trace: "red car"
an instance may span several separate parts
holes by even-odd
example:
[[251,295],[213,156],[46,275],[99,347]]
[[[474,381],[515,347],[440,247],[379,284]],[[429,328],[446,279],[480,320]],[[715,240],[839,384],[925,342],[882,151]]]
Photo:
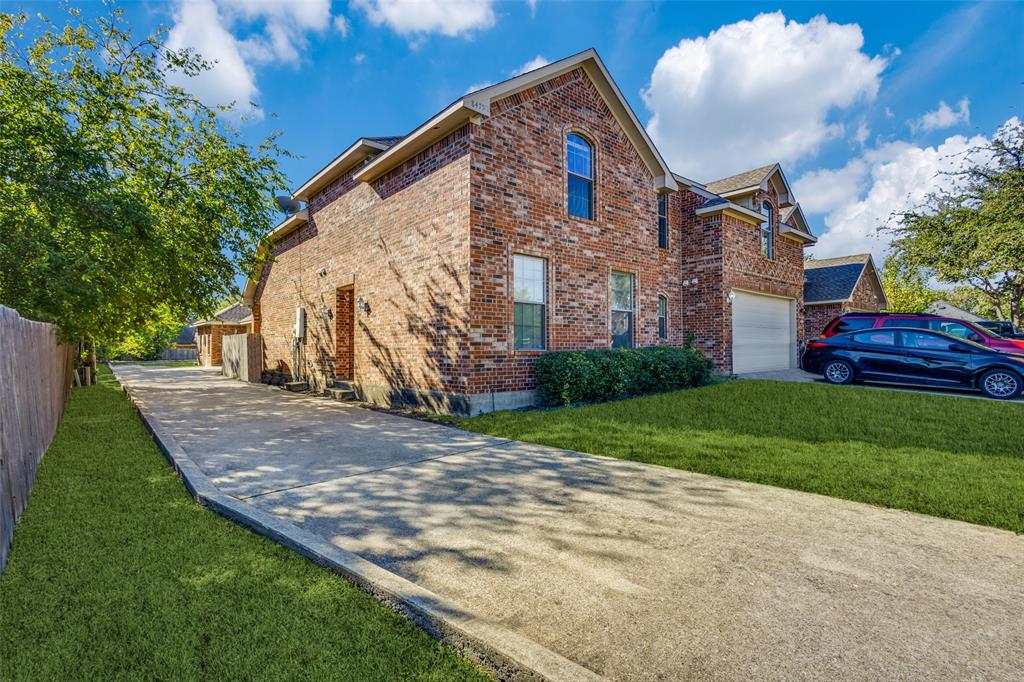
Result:
[[826,338],[839,334],[864,329],[890,327],[929,329],[950,334],[985,346],[997,350],[1024,354],[1024,340],[1004,338],[981,326],[967,321],[921,313],[848,313],[834,319],[827,325],[820,338]]

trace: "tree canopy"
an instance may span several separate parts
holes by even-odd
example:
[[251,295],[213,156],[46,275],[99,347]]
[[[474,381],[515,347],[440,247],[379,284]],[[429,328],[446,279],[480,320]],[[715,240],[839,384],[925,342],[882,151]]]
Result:
[[277,161],[285,152],[278,147],[276,133],[257,145],[247,145],[224,115],[231,107],[211,108],[172,82],[182,74],[193,77],[211,66],[194,52],[168,50],[164,31],[136,40],[118,10],[88,21],[71,8],[64,26],[19,14],[0,14],[0,241],[0,301],[30,318],[57,323],[68,337],[114,341],[129,332],[207,314],[232,291],[235,278],[255,267],[260,240],[275,218],[274,190],[287,185]]
[[928,278],[921,267],[909,267],[900,261],[898,257],[891,255],[886,259],[881,272],[881,279],[888,303],[887,311],[892,312],[914,313],[926,311],[929,306],[941,297],[940,292],[930,289],[928,285]]
[[954,181],[950,188],[930,194],[923,206],[901,213],[891,229],[894,233],[893,252],[903,268],[921,268],[925,276],[941,283],[972,289],[993,309],[999,319],[1010,320],[1018,327],[1024,326],[1024,124],[1012,118],[985,147],[971,150],[965,158],[961,170],[952,173]]

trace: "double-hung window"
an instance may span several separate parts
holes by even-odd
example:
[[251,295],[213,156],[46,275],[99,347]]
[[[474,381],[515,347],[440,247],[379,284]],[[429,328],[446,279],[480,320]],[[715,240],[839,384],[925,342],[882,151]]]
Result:
[[774,228],[772,207],[770,203],[766,202],[762,202],[762,213],[766,216],[766,220],[761,226],[761,252],[764,257],[770,259],[774,258],[774,245],[773,238]]
[[545,342],[546,334],[546,265],[544,259],[516,254],[514,258],[513,276],[514,300],[514,341],[516,350],[543,350],[546,346]]
[[633,276],[629,273],[619,272],[612,272],[610,285],[611,293],[612,348],[633,348],[634,306]]
[[668,338],[667,317],[667,299],[664,295],[659,295],[658,300],[658,337],[663,340]]
[[660,248],[668,248],[668,194],[658,194],[658,244]]
[[593,218],[594,193],[593,188],[594,173],[593,160],[593,148],[583,137],[570,133],[567,137],[566,156],[568,184],[567,190],[569,215],[589,220]]

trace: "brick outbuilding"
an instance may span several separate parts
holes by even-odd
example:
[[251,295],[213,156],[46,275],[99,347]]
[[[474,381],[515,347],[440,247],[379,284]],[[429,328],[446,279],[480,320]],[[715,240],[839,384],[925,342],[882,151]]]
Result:
[[888,304],[879,274],[870,254],[856,254],[849,256],[807,261],[804,266],[805,283],[804,288],[805,307],[804,340],[818,337],[832,319],[848,312],[877,312],[885,310]]
[[234,303],[218,311],[208,319],[195,322],[190,325],[195,331],[196,357],[201,366],[219,366],[222,362],[222,340],[224,336],[248,333],[252,331],[252,310],[240,303]]
[[[806,225],[782,217],[796,202],[777,164],[722,182],[718,189],[672,173],[594,51],[590,50],[464,96],[405,137],[361,137],[292,195],[307,206],[284,220],[270,235],[271,259],[246,287],[244,302],[252,306],[254,332],[263,335],[266,369],[291,372],[321,390],[338,379],[354,384],[363,398],[380,403],[415,402],[440,410],[473,413],[530,404],[534,396],[533,360],[551,350],[694,343],[728,373],[736,362],[795,365],[797,340],[802,333],[803,247],[815,241]],[[735,325],[756,334],[786,329],[767,352],[745,353]]]

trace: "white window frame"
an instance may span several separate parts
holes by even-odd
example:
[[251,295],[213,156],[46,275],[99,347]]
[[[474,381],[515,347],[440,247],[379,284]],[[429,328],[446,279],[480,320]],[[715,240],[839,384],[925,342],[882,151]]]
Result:
[[[547,271],[547,262],[544,258],[516,252],[513,256],[512,279],[513,303],[513,332],[512,336],[513,348],[517,351],[542,351],[547,349],[547,343],[546,339],[548,330],[547,317],[548,294]],[[541,328],[539,336],[539,345],[519,345],[515,320],[516,308],[521,305],[536,306],[540,308],[541,322]],[[520,288],[519,283],[526,278],[528,265],[540,265],[540,278],[531,277],[534,283],[539,283],[541,289],[539,297],[525,288]]]

